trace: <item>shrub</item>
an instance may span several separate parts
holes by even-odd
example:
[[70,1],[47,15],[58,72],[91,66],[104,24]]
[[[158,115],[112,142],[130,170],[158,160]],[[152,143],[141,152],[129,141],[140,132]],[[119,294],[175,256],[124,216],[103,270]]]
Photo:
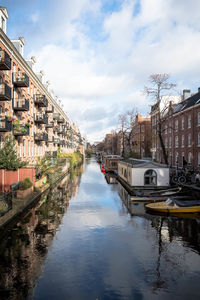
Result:
[[20,190],[25,190],[31,187],[32,186],[32,182],[31,182],[30,178],[25,178],[24,180],[20,182],[19,187]]

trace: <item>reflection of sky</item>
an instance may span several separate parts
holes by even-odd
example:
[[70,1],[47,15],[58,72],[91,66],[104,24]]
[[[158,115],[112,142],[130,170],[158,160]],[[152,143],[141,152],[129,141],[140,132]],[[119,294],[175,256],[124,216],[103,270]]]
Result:
[[157,231],[151,225],[151,220],[139,217],[132,218],[127,214],[120,214],[119,207],[121,201],[117,193],[117,189],[113,191],[113,186],[107,184],[98,166],[93,163],[87,165],[87,171],[83,175],[77,196],[72,199],[68,210],[64,217],[63,222],[50,250],[44,269],[44,273],[38,282],[35,291],[35,299],[133,299],[169,299],[182,293],[182,281],[193,281],[194,294],[198,288],[198,284],[200,260],[198,255],[176,242],[169,243],[166,232],[166,226],[163,230],[163,243],[160,257],[159,252]]

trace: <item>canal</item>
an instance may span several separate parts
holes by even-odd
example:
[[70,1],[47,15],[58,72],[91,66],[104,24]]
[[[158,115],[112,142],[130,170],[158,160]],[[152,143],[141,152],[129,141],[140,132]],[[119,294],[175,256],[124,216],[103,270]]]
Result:
[[199,281],[200,277],[200,219],[192,217],[180,218],[153,216],[145,213],[144,206],[138,204],[131,208],[127,206],[126,192],[123,187],[116,183],[114,178],[101,173],[99,166],[93,158],[86,161],[84,165],[67,176],[55,187],[42,196],[36,207],[32,208],[7,234],[1,241],[0,248],[0,299],[36,299],[60,300],[69,299],[85,299],[89,300],[114,299],[200,299]]

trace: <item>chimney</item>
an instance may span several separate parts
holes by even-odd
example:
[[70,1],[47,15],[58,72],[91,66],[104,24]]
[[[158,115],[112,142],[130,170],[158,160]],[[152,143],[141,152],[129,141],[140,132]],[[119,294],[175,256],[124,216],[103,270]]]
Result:
[[23,58],[23,56],[25,41],[23,37],[19,37],[18,40],[11,40],[11,41],[15,47],[22,56]]
[[5,34],[6,34],[6,30],[7,26],[6,27],[7,23],[8,15],[7,11],[5,7],[0,6],[0,27]]
[[31,67],[32,70],[33,68],[33,67],[36,62],[36,58],[33,56],[30,58],[32,59],[26,60],[27,64]]
[[183,100],[185,100],[191,96],[191,90],[187,89],[184,89],[183,92]]
[[200,87],[198,87],[198,93],[200,93]]
[[43,80],[44,72],[41,70],[40,72],[36,74],[40,81],[42,82]]

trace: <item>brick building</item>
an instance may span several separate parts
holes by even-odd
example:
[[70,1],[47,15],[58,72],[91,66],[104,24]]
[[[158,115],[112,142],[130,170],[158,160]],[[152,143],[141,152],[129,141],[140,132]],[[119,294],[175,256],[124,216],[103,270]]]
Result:
[[6,23],[8,16],[7,11],[4,7],[0,7],[0,147],[2,147],[5,136],[10,133],[14,135],[16,142],[16,147],[18,156],[34,165],[37,156],[42,156],[47,152],[52,154],[60,147],[61,151],[68,152],[73,152],[78,149],[82,139],[79,130],[76,125],[72,123],[48,90],[48,85],[43,84],[42,73],[36,74],[32,69],[36,59],[33,57],[29,60],[25,60],[23,56],[25,42],[22,37],[16,40],[10,40],[6,34]]
[[[188,91],[187,92],[187,97],[184,92],[183,99],[179,103],[174,105],[170,104],[168,109],[167,116],[163,123],[163,134],[162,134],[165,146],[168,156],[168,162],[170,166],[180,168],[185,167],[193,169],[198,169],[200,165],[200,88],[197,93],[193,95],[189,96]],[[164,162],[162,152],[158,139],[155,135],[156,125],[156,108],[154,105],[152,115],[152,130],[153,142],[152,147],[155,148],[156,152],[155,158],[157,161]]]
[[131,146],[131,150],[141,158],[144,157],[150,157],[151,155],[150,149],[151,147],[151,121],[150,117],[144,117],[140,114],[137,114],[135,120],[135,121],[132,126],[131,135],[131,143],[130,141]]

